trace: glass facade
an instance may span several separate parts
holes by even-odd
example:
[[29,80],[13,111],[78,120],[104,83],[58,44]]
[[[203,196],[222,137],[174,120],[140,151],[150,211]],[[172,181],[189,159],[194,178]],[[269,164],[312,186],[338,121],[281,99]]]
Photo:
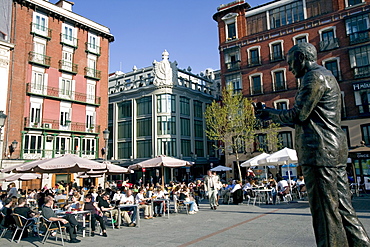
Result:
[[204,150],[203,141],[195,141],[195,154],[197,154],[197,157],[204,157]]
[[198,101],[194,101],[194,117],[197,118],[203,118],[203,115],[202,102]]
[[125,101],[118,104],[118,117],[119,119],[122,118],[132,117],[132,106],[131,101]]
[[145,118],[143,119],[138,119],[137,122],[137,137],[147,136],[151,136],[152,134],[152,119],[150,118]]
[[124,122],[119,122],[118,125],[118,139],[125,138],[131,138],[132,136],[132,122],[130,121],[126,121]]
[[186,97],[180,97],[180,114],[188,116],[190,116],[190,99]]
[[181,130],[181,135],[184,136],[189,136],[191,135],[190,130],[190,119],[185,118],[181,118],[180,120]]
[[303,4],[302,1],[297,1],[292,3],[291,3],[274,9],[269,12],[270,22],[270,27],[271,29],[276,28],[296,22],[303,20],[304,20]]
[[152,98],[151,96],[147,96],[136,100],[137,102],[137,116],[152,114]]
[[159,116],[158,118],[157,116],[157,121],[158,135],[175,135],[176,133],[176,117],[166,116]]
[[157,95],[157,112],[160,113],[175,113],[176,111],[176,106],[175,95],[167,94],[160,94],[162,95]]
[[190,140],[182,139],[181,142],[181,150],[183,157],[190,157],[191,155],[191,142]]
[[118,145],[118,159],[129,159],[132,155],[132,143],[130,142],[119,142]]
[[160,155],[173,156],[171,157],[177,156],[176,151],[176,139],[174,138],[159,138],[158,141],[158,154]]
[[194,120],[194,133],[195,137],[203,137],[204,130],[203,129],[203,122],[198,120]]
[[152,140],[141,140],[137,141],[137,158],[151,158],[152,154],[153,154],[152,149]]

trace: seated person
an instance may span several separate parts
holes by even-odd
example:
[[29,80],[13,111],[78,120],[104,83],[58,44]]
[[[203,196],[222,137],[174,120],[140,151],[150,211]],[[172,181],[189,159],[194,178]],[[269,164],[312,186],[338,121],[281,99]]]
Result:
[[62,224],[62,226],[65,226],[70,237],[70,243],[78,243],[81,241],[76,238],[77,235],[75,227],[78,226],[78,228],[80,228],[78,223],[74,216],[70,214],[67,214],[63,217],[57,217],[57,216],[53,210],[54,198],[50,197],[52,196],[49,196],[45,197],[45,203],[43,207],[42,208],[42,215],[47,219],[50,221],[55,222],[60,221]]
[[4,206],[5,200],[7,199],[7,195],[5,194],[1,194],[0,197],[0,209],[1,211]]
[[67,200],[67,196],[64,192],[64,190],[60,191],[58,191],[56,196],[54,198],[57,203],[59,200]]
[[278,193],[277,193],[281,200],[283,200],[285,195],[289,193],[289,185],[287,181],[288,180],[286,180],[282,178],[279,179],[281,180],[279,180],[277,185],[278,189]]
[[238,204],[243,202],[243,196],[242,185],[242,181],[237,181],[234,187],[230,192],[231,193],[233,198],[233,202],[234,204]]
[[[154,217],[158,217],[156,216],[162,217],[165,201],[155,201],[154,203],[153,201],[154,209]],[[152,199],[164,199],[165,197],[164,191],[163,190],[161,186],[158,186],[154,191],[152,195]]]
[[[132,190],[130,189],[128,190],[127,190],[125,194],[121,194],[124,196],[122,196],[120,201],[120,205],[134,205],[134,197],[132,194]],[[127,226],[132,226],[130,227],[136,226],[136,221],[137,213],[134,207],[127,207],[127,206],[120,210],[122,211],[131,212],[131,223]],[[126,219],[124,220],[128,223],[129,223]]]
[[14,201],[10,198],[8,198],[4,201],[4,205],[1,211],[4,216],[4,217],[2,220],[1,225],[3,225],[5,227],[9,227],[16,224],[15,223],[13,216],[12,218],[13,209],[15,205]]
[[97,196],[98,206],[103,213],[105,215],[109,213],[110,211],[111,217],[113,217],[114,222],[114,226],[115,228],[119,228],[118,224],[121,220],[121,218],[118,209],[117,209],[114,207],[110,206],[109,196],[110,195],[106,193],[102,195],[101,199],[98,197]]
[[144,197],[144,189],[142,188],[140,188],[139,193],[137,193],[135,200],[138,205],[139,203],[138,208],[140,209],[144,209],[144,219],[149,219],[153,218],[152,215],[152,206],[147,202],[151,199],[149,198]]
[[18,198],[18,206],[13,209],[14,213],[18,214],[28,219],[28,222],[23,222],[24,224],[26,223],[32,226],[34,236],[37,236],[37,227],[36,223],[37,219],[36,217],[35,219],[36,213],[32,211],[29,207],[26,206],[26,198],[24,197],[20,197],[22,198]]
[[121,190],[117,190],[114,194],[112,200],[112,202],[118,204],[115,202],[119,202],[121,199],[123,195],[121,192]]
[[91,237],[93,237],[95,236],[95,232],[96,226],[95,228],[96,221],[99,221],[103,234],[104,237],[107,237],[106,228],[105,223],[103,217],[103,213],[98,207],[97,202],[92,202],[93,197],[91,194],[87,194],[85,197],[85,202],[83,206],[83,210],[90,210],[91,212]]
[[195,214],[196,212],[196,205],[195,201],[191,200],[189,193],[186,186],[185,186],[179,190],[179,200],[183,200],[183,202],[185,205],[189,205],[189,214]]

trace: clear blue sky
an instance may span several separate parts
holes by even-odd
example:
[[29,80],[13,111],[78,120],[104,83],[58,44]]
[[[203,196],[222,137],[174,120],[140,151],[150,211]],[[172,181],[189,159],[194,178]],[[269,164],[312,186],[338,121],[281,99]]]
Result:
[[[170,54],[170,61],[177,61],[179,68],[192,67],[192,72],[197,74],[207,68],[219,69],[218,35],[217,24],[212,17],[216,12],[219,5],[229,3],[234,0],[103,0],[71,0],[76,4],[72,7],[74,12],[110,28],[111,32],[115,37],[115,41],[110,44],[110,61],[109,72],[113,72],[121,69],[124,73],[130,71],[135,64],[139,68],[151,66],[153,60],[160,61],[162,52],[166,49]],[[252,0],[247,2],[253,7],[270,1],[266,0]],[[54,4],[57,0],[51,0]]]

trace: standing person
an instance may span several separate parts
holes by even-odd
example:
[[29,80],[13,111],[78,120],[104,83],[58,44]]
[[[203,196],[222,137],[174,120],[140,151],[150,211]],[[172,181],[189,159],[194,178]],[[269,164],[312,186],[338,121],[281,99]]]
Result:
[[301,85],[296,94],[293,108],[288,110],[279,110],[268,108],[263,108],[261,103],[257,104],[257,113],[261,119],[270,119],[284,125],[295,125],[295,146],[303,172],[309,200],[317,246],[326,246],[359,247],[370,246],[370,240],[363,226],[358,219],[351,203],[351,198],[346,171],[346,163],[348,154],[346,136],[340,125],[342,104],[340,88],[335,78],[331,72],[316,63],[317,57],[316,48],[311,44],[304,42],[294,46],[289,50],[287,58],[289,69],[297,78],[301,79]]
[[9,190],[7,194],[8,196],[8,198],[10,198],[14,196],[17,197],[18,193],[18,191],[14,182],[13,182],[9,184]]
[[218,176],[215,176],[213,175],[211,170],[209,170],[208,169],[207,174],[204,179],[204,188],[208,193],[208,195],[210,206],[212,210],[216,210],[217,208],[217,202],[216,202],[218,190]]

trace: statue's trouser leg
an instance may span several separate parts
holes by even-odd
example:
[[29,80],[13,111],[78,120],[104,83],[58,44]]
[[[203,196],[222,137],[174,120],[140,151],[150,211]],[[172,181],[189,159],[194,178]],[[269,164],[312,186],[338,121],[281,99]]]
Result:
[[338,187],[337,183],[338,181],[337,168],[327,167],[319,167],[302,165],[302,169],[306,186],[311,211],[316,242],[317,246],[322,247],[349,247],[344,228],[342,223],[342,219],[338,209],[339,207]]
[[351,202],[351,195],[348,180],[347,174],[345,166],[341,166],[337,168],[338,170],[338,186],[339,208],[339,213],[341,214],[342,218],[343,225],[346,232],[347,237],[349,246],[358,247],[370,246],[370,240],[362,224],[358,219],[354,209]]

